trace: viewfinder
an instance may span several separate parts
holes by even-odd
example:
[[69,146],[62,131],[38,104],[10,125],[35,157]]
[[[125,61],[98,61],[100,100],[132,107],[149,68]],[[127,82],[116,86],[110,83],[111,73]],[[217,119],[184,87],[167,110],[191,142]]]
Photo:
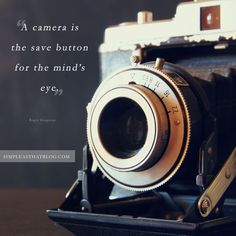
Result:
[[212,6],[208,7],[202,7],[201,10],[201,23],[200,21],[201,26],[201,30],[208,30],[219,29],[221,28],[220,15],[220,6]]

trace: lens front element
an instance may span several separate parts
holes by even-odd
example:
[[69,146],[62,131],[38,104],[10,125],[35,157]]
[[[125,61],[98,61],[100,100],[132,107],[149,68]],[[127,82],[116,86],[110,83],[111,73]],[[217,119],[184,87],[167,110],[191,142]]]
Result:
[[134,101],[127,98],[121,97],[111,101],[110,103],[106,105],[100,117],[99,129],[99,133],[101,138],[102,143],[109,153],[118,158],[125,159],[136,155],[143,146],[146,140],[148,129],[147,124],[147,120],[145,114],[140,106]]

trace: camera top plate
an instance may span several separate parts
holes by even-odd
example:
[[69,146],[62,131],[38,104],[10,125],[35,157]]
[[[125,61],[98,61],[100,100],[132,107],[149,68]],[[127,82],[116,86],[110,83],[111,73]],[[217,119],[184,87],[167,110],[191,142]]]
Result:
[[[138,15],[138,22],[127,22],[116,26],[110,27],[106,29],[104,42],[100,47],[100,52],[109,52],[119,50],[132,50],[138,45],[142,47],[153,46],[169,46],[179,44],[191,45],[200,43],[213,42],[217,42],[216,48],[220,49],[225,47],[225,45],[218,42],[224,42],[230,40],[236,40],[236,24],[235,26],[236,18],[235,12],[236,2],[233,0],[221,0],[215,1],[203,1],[185,2],[178,5],[175,17],[169,20],[152,21],[151,12],[140,12]],[[139,20],[140,17],[143,20]]]

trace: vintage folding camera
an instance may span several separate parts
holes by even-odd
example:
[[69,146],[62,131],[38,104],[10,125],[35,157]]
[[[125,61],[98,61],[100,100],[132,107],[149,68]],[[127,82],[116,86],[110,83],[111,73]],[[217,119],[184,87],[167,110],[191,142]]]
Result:
[[222,1],[199,1],[182,3],[178,5],[175,17],[171,20],[153,21],[151,12],[139,12],[137,22],[128,22],[106,29],[104,43],[100,46],[101,76],[101,83],[87,107],[87,133],[88,143],[83,152],[83,167],[78,172],[78,178],[67,194],[65,200],[58,209],[48,211],[49,217],[78,235],[159,235],[229,235],[236,231],[236,199],[234,178],[236,174],[236,43],[236,17],[235,12],[236,2],[232,0]]

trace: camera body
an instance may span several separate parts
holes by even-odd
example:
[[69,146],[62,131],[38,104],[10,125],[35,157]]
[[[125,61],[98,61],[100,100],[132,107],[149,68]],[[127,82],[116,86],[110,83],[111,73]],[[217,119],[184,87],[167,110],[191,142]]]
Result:
[[235,4],[233,0],[223,1],[198,1],[182,3],[177,7],[176,16],[172,20],[153,21],[151,12],[139,12],[137,22],[127,22],[106,29],[104,42],[99,48],[101,82],[88,106],[87,132],[88,142],[83,152],[83,167],[78,173],[78,178],[67,194],[65,200],[58,210],[48,211],[49,217],[73,232],[84,235],[91,233],[102,235],[114,235],[124,233],[138,235],[160,235],[164,233],[172,235],[191,235],[200,234],[217,235],[218,232],[230,234],[235,229],[236,217],[236,196],[234,191],[236,170],[236,97],[234,93],[236,86],[236,31],[234,10]]
[[[111,178],[117,184],[122,183],[121,178],[113,178],[112,175],[123,174],[124,166],[119,169],[119,173],[111,172],[105,167],[108,161],[101,165],[103,157],[109,155],[110,150],[98,150],[104,147],[110,149],[122,148],[119,143],[117,130],[122,130],[122,125],[116,125],[120,122],[117,118],[107,117],[103,122],[109,124],[109,119],[116,119],[115,124],[105,125],[102,129],[113,130],[115,137],[107,133],[107,142],[101,135],[107,131],[96,130],[101,125],[97,122],[92,128],[94,114],[98,115],[97,119],[101,123],[103,108],[109,104],[104,102],[102,109],[98,111],[93,107],[100,106],[98,100],[115,88],[133,83],[155,92],[160,99],[167,113],[167,122],[169,122],[169,129],[163,132],[169,132],[169,138],[162,134],[162,143],[164,139],[169,139],[166,143],[158,146],[161,152],[169,147],[159,147],[171,142],[171,136],[177,125],[171,125],[172,122],[179,122],[182,118],[178,115],[183,108],[188,110],[182,119],[188,120],[180,129],[181,121],[177,128],[192,134],[182,134],[190,138],[182,145],[189,146],[187,151],[183,150],[187,156],[183,162],[182,173],[178,175],[177,183],[179,179],[186,185],[185,180],[192,182],[197,178],[197,184],[205,188],[208,182],[217,172],[233,149],[236,141],[235,132],[235,98],[234,94],[235,86],[236,51],[234,38],[235,31],[234,20],[228,16],[232,13],[232,1],[201,1],[193,3],[183,3],[178,6],[175,18],[169,21],[152,21],[152,12],[139,12],[137,22],[123,23],[117,26],[106,29],[104,42],[100,48],[101,74],[103,91],[98,89],[88,109],[88,139],[93,155],[106,176]],[[164,79],[154,79],[150,68],[164,74],[156,75],[162,77],[166,75],[176,84],[186,103],[182,104],[172,100],[175,88],[169,88],[159,82]],[[150,175],[145,171],[140,175],[125,176],[126,182],[132,183],[131,179],[140,179],[144,175]],[[109,109],[110,116],[118,117],[118,113],[127,113],[120,108]],[[177,140],[181,139],[176,131],[173,135],[172,147],[178,145]],[[122,73],[124,77],[131,77],[123,82],[115,84],[117,80],[121,81]],[[148,190],[150,186],[143,184],[139,189]],[[124,184],[123,186],[139,191],[136,187]],[[128,145],[132,146],[126,138],[119,136]],[[108,164],[113,169],[117,163],[113,162]],[[152,185],[155,187],[161,185],[168,180]],[[124,106],[116,102],[113,107]],[[171,152],[168,158],[178,155]],[[178,163],[170,163],[166,165],[178,165]],[[117,157],[111,154],[110,159]],[[114,145],[110,144],[114,137]],[[99,135],[93,134],[94,129]],[[124,91],[120,89],[121,97]],[[166,126],[158,121],[160,126]],[[187,18],[188,23],[183,25]],[[158,128],[156,132],[162,133]],[[139,77],[135,82],[135,76]],[[149,143],[154,142],[150,138]],[[118,72],[119,76],[113,75]],[[163,114],[158,115],[163,118]],[[128,132],[123,129],[123,133]],[[151,123],[146,125],[150,127]],[[142,101],[137,98],[138,102]]]

